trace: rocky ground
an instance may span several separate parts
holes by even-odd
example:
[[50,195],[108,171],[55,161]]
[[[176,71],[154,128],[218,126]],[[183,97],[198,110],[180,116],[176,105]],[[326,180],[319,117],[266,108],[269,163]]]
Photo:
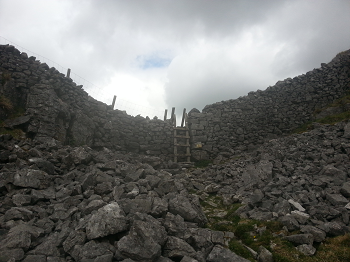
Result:
[[[162,162],[159,158],[113,152],[105,148],[99,151],[86,147],[75,147],[63,146],[55,140],[37,142],[29,140],[16,140],[9,135],[0,135],[0,261],[100,261],[180,261],[185,262],[206,261],[210,262],[235,261],[249,261],[236,252],[235,246],[242,244],[250,254],[249,260],[268,261],[280,261],[272,242],[249,246],[248,242],[240,241],[242,235],[254,238],[268,229],[268,225],[262,226],[263,221],[282,225],[275,237],[288,241],[295,246],[294,250],[304,256],[316,256],[318,246],[330,237],[345,235],[349,232],[350,164],[350,123],[342,122],[335,125],[315,125],[312,131],[269,141],[256,151],[235,156],[222,164],[219,159],[205,169],[181,169],[177,164]],[[248,232],[239,230],[246,223]],[[254,225],[246,221],[254,221]]]

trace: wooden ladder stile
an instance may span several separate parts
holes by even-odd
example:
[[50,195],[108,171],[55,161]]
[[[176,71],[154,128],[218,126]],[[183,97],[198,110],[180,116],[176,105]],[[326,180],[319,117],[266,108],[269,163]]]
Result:
[[[181,127],[177,127],[176,125],[176,121],[173,121],[173,125],[174,145],[174,162],[177,163],[183,163],[190,164],[191,159],[190,144],[190,137],[187,119],[186,109],[184,109],[181,123]],[[179,162],[179,159],[184,159],[185,157],[186,161],[187,162]],[[185,153],[179,153],[179,148],[181,148],[180,151],[185,151]],[[185,148],[185,150],[182,149]]]

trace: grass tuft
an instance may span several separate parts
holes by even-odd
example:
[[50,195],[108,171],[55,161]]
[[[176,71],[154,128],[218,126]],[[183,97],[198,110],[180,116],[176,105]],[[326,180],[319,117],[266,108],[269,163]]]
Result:
[[11,80],[11,74],[8,72],[3,72],[1,75],[1,84],[3,85],[7,82]]
[[196,162],[195,161],[194,166],[197,168],[204,168],[208,166],[208,165],[212,163],[212,161],[210,160],[200,160]]
[[0,107],[5,110],[10,111],[14,109],[14,107],[12,103],[8,98],[4,96],[0,96]]

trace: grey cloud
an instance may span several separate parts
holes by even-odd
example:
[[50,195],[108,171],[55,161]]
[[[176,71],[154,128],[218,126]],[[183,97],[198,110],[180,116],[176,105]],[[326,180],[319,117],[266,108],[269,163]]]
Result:
[[[263,89],[287,77],[293,77],[319,66],[321,62],[328,62],[339,52],[350,48],[350,35],[347,30],[350,23],[350,2],[346,0],[331,1],[325,0],[311,1],[295,0],[253,1],[205,0],[199,1],[177,0],[157,0],[51,1],[8,1],[0,0],[0,31],[5,32],[14,41],[67,67],[78,74],[98,85],[107,85],[116,73],[133,74],[137,78],[137,73],[165,60],[164,66],[169,63],[167,81],[164,86],[166,103],[170,106],[202,109],[205,105],[223,100],[232,99],[258,89]],[[247,34],[247,46],[238,46]]]

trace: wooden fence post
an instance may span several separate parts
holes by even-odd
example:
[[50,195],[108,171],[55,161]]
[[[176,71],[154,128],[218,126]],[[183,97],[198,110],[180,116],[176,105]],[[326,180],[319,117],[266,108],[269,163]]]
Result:
[[168,120],[167,119],[167,109],[165,109],[164,117],[164,121]]
[[[171,115],[171,119],[173,126],[177,127],[176,126],[175,111],[175,106],[174,108],[173,106]],[[174,124],[175,121],[175,126]]]
[[186,108],[184,108],[183,111],[182,119],[181,123],[181,127],[183,127],[185,119],[186,113]]
[[114,109],[116,99],[116,95],[114,95],[112,105],[111,107],[113,111]]
[[69,68],[67,69],[67,73],[66,77],[69,78],[70,78],[71,69]]

